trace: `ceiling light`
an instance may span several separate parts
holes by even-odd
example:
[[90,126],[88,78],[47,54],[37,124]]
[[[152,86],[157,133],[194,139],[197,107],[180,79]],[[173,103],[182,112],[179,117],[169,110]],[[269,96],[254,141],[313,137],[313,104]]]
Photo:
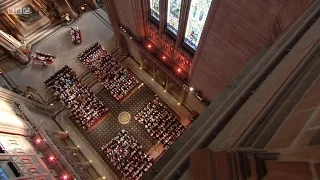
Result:
[[188,89],[192,92],[194,89],[195,88],[191,87]]

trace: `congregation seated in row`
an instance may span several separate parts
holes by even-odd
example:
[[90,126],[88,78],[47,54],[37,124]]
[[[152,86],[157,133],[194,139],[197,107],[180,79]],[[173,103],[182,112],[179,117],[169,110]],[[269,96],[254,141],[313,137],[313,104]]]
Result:
[[110,91],[111,95],[117,100],[119,101],[125,98],[132,90],[138,86],[139,81],[131,72],[124,68],[117,62],[111,56],[99,43],[95,43],[78,56],[78,59],[93,73],[106,89]]
[[52,64],[54,62],[54,58],[56,58],[56,57],[50,54],[38,52],[35,52],[32,56],[31,54],[31,58],[35,61],[39,62],[44,66],[48,64]]
[[71,32],[70,30],[71,35],[71,39],[74,44],[81,44],[82,41],[80,29],[77,27],[71,27]]
[[153,101],[149,103],[133,118],[136,120],[145,127],[149,134],[154,138],[160,143],[163,144],[164,149],[166,150],[172,145],[174,141],[178,139],[183,132],[184,132],[186,128],[181,124],[177,116],[174,115],[165,104],[160,101],[158,97],[155,98],[157,99],[151,100]]
[[78,124],[84,129],[87,130],[95,124],[104,115],[109,111],[98,99],[89,88],[84,85],[76,76],[75,72],[67,66],[65,66],[44,82],[53,92],[54,94],[58,98],[61,103],[69,109],[72,115],[70,117]]
[[143,146],[138,143],[136,139],[129,135],[127,131],[123,129],[119,132],[115,138],[114,138],[108,143],[102,146],[102,150],[106,152],[109,160],[113,167],[116,168],[117,172],[121,173],[126,179],[133,180],[139,179],[152,165],[154,159],[149,155],[143,152]]

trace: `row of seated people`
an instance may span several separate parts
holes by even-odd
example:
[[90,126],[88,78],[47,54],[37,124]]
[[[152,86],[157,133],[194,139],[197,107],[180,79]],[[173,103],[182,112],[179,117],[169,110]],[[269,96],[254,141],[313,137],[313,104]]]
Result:
[[153,162],[153,158],[149,155],[143,152],[143,146],[138,143],[136,139],[129,135],[127,131],[123,129],[119,132],[115,138],[114,138],[108,143],[102,146],[102,150],[106,152],[107,156],[113,167],[117,169],[117,172],[121,173],[126,179],[130,180],[134,180],[138,179],[151,167]]
[[71,119],[75,120],[75,122],[79,124],[83,129],[87,130],[91,127],[104,115],[108,112],[108,110],[96,96],[91,92],[89,88],[84,85],[76,76],[75,72],[70,68],[68,66],[64,66],[64,67],[44,82],[53,92],[55,96],[59,98],[60,102],[70,110],[71,114]]
[[157,97],[149,103],[133,118],[136,120],[145,127],[149,134],[159,142],[163,144],[164,149],[167,150],[174,141],[179,138],[181,134],[185,131],[186,128],[181,124],[179,120],[165,105],[165,104],[160,101],[158,97]]
[[81,44],[81,42],[82,42],[80,29],[77,27],[71,27],[71,39],[74,44]]
[[99,43],[95,43],[81,54],[77,57],[81,62],[86,65],[89,70],[93,73],[106,89],[108,89],[113,97],[117,100],[121,100],[125,98],[139,83],[139,81],[131,72],[124,68],[117,62],[113,59],[111,55],[107,53],[107,52]]
[[55,61],[53,59],[56,57],[50,54],[48,54],[37,52],[35,54],[31,55],[31,58],[34,60],[39,62],[43,65],[51,64]]
[[41,56],[47,58],[56,58],[56,56],[46,53],[39,52],[35,52],[36,55]]

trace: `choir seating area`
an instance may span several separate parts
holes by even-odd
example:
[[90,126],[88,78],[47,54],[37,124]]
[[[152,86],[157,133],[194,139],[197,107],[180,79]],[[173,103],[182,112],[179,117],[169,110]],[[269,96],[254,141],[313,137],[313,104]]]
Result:
[[91,90],[87,87],[77,78],[75,73],[72,69],[67,66],[65,66],[57,72],[44,82],[52,90],[54,94],[64,106],[68,108],[71,113],[71,118],[83,129],[87,131],[94,127],[98,123],[102,120],[104,120],[106,115],[109,111],[107,107],[105,107],[103,103],[95,96]]
[[117,62],[113,58],[105,49],[105,48],[98,43],[95,43],[78,56],[78,58],[97,78],[106,89],[110,91],[111,95],[118,101],[122,102],[126,100],[131,95],[135,92],[136,89],[140,82],[130,71],[124,68]]
[[122,129],[112,140],[101,147],[102,150],[105,151],[107,158],[108,156],[109,163],[115,170],[118,174],[126,179],[131,180],[139,179],[152,165],[153,159],[149,154],[144,152],[142,146],[134,137],[129,134],[126,130]]
[[173,113],[169,109],[165,104],[160,101],[158,97],[147,104],[134,118],[137,121],[142,125],[143,125],[149,134],[160,143],[161,143],[166,151],[174,141],[179,138],[181,134],[187,129],[180,123],[179,118]]

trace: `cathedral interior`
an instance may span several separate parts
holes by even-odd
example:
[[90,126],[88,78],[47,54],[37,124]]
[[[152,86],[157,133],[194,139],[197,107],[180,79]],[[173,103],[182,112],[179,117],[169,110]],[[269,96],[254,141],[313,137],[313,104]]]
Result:
[[320,179],[320,0],[132,0],[1,0],[0,6],[0,180],[52,180],[118,180],[233,180],[238,179],[311,180]]

